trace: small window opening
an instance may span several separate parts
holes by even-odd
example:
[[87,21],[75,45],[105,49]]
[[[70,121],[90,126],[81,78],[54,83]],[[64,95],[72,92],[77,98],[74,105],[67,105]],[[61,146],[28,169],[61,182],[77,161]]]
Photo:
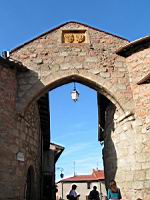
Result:
[[87,182],[87,189],[90,189],[91,187],[91,182]]

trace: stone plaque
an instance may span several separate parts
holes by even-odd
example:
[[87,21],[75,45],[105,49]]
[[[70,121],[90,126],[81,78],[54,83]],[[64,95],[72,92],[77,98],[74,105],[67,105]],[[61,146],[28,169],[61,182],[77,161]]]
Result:
[[16,154],[16,158],[19,162],[20,161],[24,162],[25,161],[25,157],[23,152],[19,152]]
[[65,30],[67,31],[63,31],[62,34],[62,42],[65,43],[86,43],[86,31],[84,30]]

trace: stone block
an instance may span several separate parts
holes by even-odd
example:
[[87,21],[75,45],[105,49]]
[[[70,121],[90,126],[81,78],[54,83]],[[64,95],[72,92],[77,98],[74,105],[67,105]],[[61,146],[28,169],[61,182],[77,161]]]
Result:
[[145,162],[143,163],[142,164],[142,169],[150,169],[150,162]]
[[95,63],[98,62],[98,58],[96,57],[89,57],[86,59],[86,62],[92,63],[91,62],[93,63],[94,61]]
[[141,188],[141,191],[144,187],[144,182],[142,181],[134,181],[132,184],[132,189],[136,190],[140,190]]
[[43,64],[43,59],[42,59],[38,58],[40,59],[35,59],[34,62],[35,63],[38,65]]
[[146,172],[146,179],[149,180],[150,180],[150,169],[147,169]]
[[100,73],[100,69],[91,69],[88,71],[96,75]]
[[100,72],[100,76],[104,78],[110,78],[111,76],[112,75],[108,72]]
[[150,180],[146,181],[144,181],[144,188],[150,189]]
[[125,73],[123,72],[113,72],[111,76],[113,77],[111,78],[121,78],[125,77]]
[[145,174],[146,176],[145,170],[137,170],[139,171],[135,171],[134,174],[134,180],[136,181],[137,180],[142,181],[143,180],[144,182],[145,178]]
[[63,63],[65,64],[60,64],[60,68],[63,70],[66,70],[72,67],[71,66],[69,63]]

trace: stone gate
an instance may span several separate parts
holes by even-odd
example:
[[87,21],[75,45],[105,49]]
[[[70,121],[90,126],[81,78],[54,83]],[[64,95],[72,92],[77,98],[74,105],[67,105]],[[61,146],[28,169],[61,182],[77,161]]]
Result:
[[[26,180],[28,171],[31,167],[35,178],[31,177],[34,182],[34,199],[42,199],[41,189],[41,173],[43,152],[49,150],[49,117],[47,99],[46,95],[48,91],[67,83],[75,81],[88,86],[96,90],[98,95],[99,129],[99,141],[104,140],[104,149],[103,154],[106,182],[107,187],[110,180],[115,178],[122,192],[123,198],[129,200],[134,200],[138,197],[149,200],[150,198],[150,105],[150,36],[130,43],[125,39],[80,23],[73,22],[69,22],[58,27],[18,47],[10,52],[10,57],[0,58],[0,108],[1,160],[0,171],[1,175],[0,188],[0,199],[27,199],[26,194]],[[22,160],[18,160],[18,153],[22,156]],[[101,130],[102,126],[104,130],[103,134]]]

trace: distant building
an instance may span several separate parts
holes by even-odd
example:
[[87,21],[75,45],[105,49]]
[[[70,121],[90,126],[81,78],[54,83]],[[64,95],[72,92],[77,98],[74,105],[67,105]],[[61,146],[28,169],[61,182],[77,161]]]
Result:
[[57,183],[58,189],[58,194],[59,198],[66,199],[66,195],[68,194],[70,190],[72,185],[75,184],[77,185],[77,193],[81,194],[80,195],[79,200],[86,200],[90,192],[93,188],[93,186],[97,186],[97,190],[99,191],[101,197],[102,196],[106,196],[105,184],[104,182],[105,180],[104,175],[104,171],[102,170],[94,170],[93,168],[93,171],[91,175],[79,175],[67,178],[62,180]]
[[50,143],[49,151],[45,151],[43,155],[44,155],[43,158],[43,198],[44,200],[47,199],[55,200],[56,196],[55,191],[56,190],[55,185],[55,165],[57,161],[64,149],[64,147],[58,145],[53,143]]

